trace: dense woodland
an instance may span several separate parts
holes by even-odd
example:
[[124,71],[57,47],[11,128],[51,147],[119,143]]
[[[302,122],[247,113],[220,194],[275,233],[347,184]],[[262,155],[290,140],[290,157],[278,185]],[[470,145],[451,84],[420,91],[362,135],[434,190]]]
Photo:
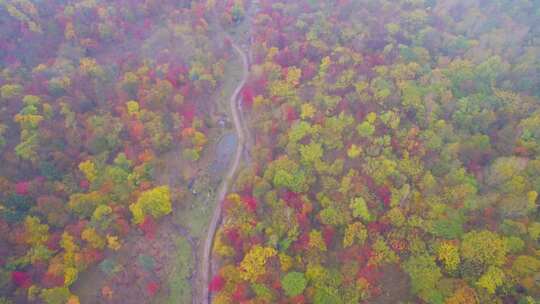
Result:
[[236,181],[237,190],[225,202],[225,218],[215,245],[215,254],[223,263],[210,288],[216,293],[213,303],[535,303],[540,299],[540,216],[537,197],[540,190],[540,5],[537,1],[431,1],[413,0],[391,1],[260,1],[260,11],[252,17],[253,61],[250,80],[243,92],[243,103],[249,113],[256,140],[252,150],[253,160]]
[[[129,245],[127,239],[133,234],[154,234],[162,219],[183,203],[195,169],[212,143],[211,131],[216,127],[215,94],[228,77],[224,68],[235,56],[230,43],[218,31],[241,32],[249,37],[235,37],[250,48],[250,77],[241,94],[242,106],[253,141],[230,194],[223,202],[223,219],[214,241],[213,258],[219,266],[209,285],[214,304],[236,303],[253,304],[425,303],[446,304],[503,303],[534,304],[540,302],[540,3],[535,0],[250,0],[198,1],[148,0],[80,0],[58,1],[0,0],[0,303],[76,304],[81,302],[71,288],[83,272],[100,264],[107,255]],[[168,153],[179,153],[184,174],[162,177]],[[155,281],[147,284],[147,303],[160,287]]]
[[[211,126],[208,100],[224,77],[224,64],[231,52],[223,42],[213,39],[209,29],[209,6],[204,3],[191,5],[188,1],[45,1],[35,2],[26,0],[2,1],[0,5],[0,298],[0,303],[16,302],[79,303],[78,297],[69,291],[80,273],[102,261],[107,251],[116,251],[124,245],[124,239],[133,231],[153,232],[159,219],[170,212],[185,188],[158,183],[161,156],[172,150],[180,150],[186,166],[197,162],[208,145],[207,133]],[[159,286],[150,282],[147,290],[152,295]],[[190,176],[179,176],[180,180],[187,180]]]

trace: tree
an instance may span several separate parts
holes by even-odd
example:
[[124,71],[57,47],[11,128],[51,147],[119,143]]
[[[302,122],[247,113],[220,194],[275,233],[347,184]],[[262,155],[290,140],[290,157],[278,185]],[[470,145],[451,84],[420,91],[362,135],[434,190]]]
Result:
[[47,304],[63,304],[67,303],[69,298],[70,298],[71,294],[68,288],[64,287],[59,287],[55,288],[43,289],[41,293],[41,297],[43,301]]
[[490,294],[494,294],[497,287],[501,286],[504,282],[505,276],[503,271],[497,267],[493,266],[490,266],[487,271],[487,272],[482,275],[476,284],[481,287],[485,288]]
[[212,279],[208,287],[210,292],[217,292],[221,291],[225,284],[224,278],[219,275],[215,275]]
[[316,109],[312,104],[308,103],[303,103],[301,106],[301,110],[300,115],[301,119],[305,120],[308,119],[312,118],[316,112]]
[[91,227],[88,227],[83,230],[81,237],[82,239],[88,242],[91,247],[97,249],[103,249],[105,245],[105,240],[97,233],[95,229]]
[[301,140],[307,136],[317,133],[319,128],[316,126],[311,125],[309,122],[303,121],[299,121],[301,122],[294,123],[290,129],[288,131],[288,140],[291,142],[297,142]]
[[249,281],[253,283],[257,281],[258,278],[266,272],[266,264],[269,259],[277,254],[276,250],[270,247],[263,247],[259,245],[252,246],[244,257],[240,264],[240,275],[243,280]]
[[121,247],[121,242],[120,244],[118,236],[107,235],[106,240],[107,238],[107,247],[114,251],[118,251]]
[[126,108],[129,115],[132,116],[138,117],[140,107],[138,102],[134,100],[129,100],[131,101],[126,102]]
[[71,285],[77,280],[78,276],[78,271],[76,268],[72,267],[68,267],[64,269],[64,286],[69,286]]
[[445,304],[478,304],[479,302],[478,297],[476,294],[475,290],[467,285],[465,285],[456,289],[456,291],[450,297],[446,299]]
[[306,280],[303,273],[297,272],[289,272],[282,278],[281,283],[282,287],[285,292],[286,296],[293,297],[302,294],[307,284]]
[[38,155],[37,150],[39,146],[39,134],[38,129],[44,118],[39,112],[38,108],[40,107],[41,98],[33,95],[26,95],[23,99],[24,106],[19,113],[15,115],[14,120],[15,122],[19,123],[21,129],[20,142],[15,149],[16,154],[23,159],[29,160],[33,162],[38,162]]
[[435,258],[427,254],[422,254],[420,255],[415,255],[409,258],[403,265],[404,269],[409,275],[411,279],[413,293],[417,294],[425,301],[429,303],[442,303],[442,295],[436,288],[438,281],[441,279],[442,275],[439,268],[435,262]]
[[22,94],[22,88],[20,85],[16,84],[6,84],[0,87],[0,97],[3,99],[9,99],[13,98]]
[[486,268],[489,266],[500,266],[504,264],[506,260],[506,255],[507,251],[506,244],[503,239],[493,232],[486,230],[480,231],[473,231],[466,233],[463,237],[461,247],[461,253],[465,261],[468,261]]
[[540,260],[530,256],[522,255],[518,257],[513,261],[512,268],[513,273],[521,277],[533,275],[540,271]]
[[358,222],[354,222],[356,223],[349,224],[346,229],[344,235],[343,243],[343,247],[346,248],[356,243],[359,245],[363,245],[368,235],[367,231],[365,227],[362,223]]
[[298,193],[301,192],[305,192],[308,188],[307,179],[306,175],[304,171],[300,169],[298,164],[291,160],[286,156],[284,156],[275,161],[270,164],[265,173],[265,179],[272,177],[271,179],[275,187],[284,187]]
[[143,222],[145,215],[149,214],[156,219],[168,214],[172,212],[172,207],[169,186],[159,186],[144,192],[140,195],[136,203],[132,203],[129,208],[132,213],[134,223],[139,224]]
[[93,191],[88,193],[77,193],[70,196],[68,204],[68,208],[73,212],[78,215],[82,218],[88,218],[92,216],[97,206],[106,204],[109,198],[102,193],[97,191]]
[[86,178],[90,183],[94,182],[97,177],[98,173],[94,162],[90,160],[86,160],[86,161],[80,163],[79,166],[79,170],[81,170],[84,174]]
[[111,215],[113,211],[111,207],[107,205],[101,204],[95,208],[95,209],[92,215],[92,221],[99,224],[102,228],[106,229],[111,221]]
[[354,159],[361,155],[362,152],[362,148],[357,146],[358,145],[352,144],[347,151],[347,154],[349,158]]
[[459,251],[459,247],[452,243],[448,242],[444,242],[438,246],[437,251],[438,260],[442,262],[445,268],[448,272],[452,272],[456,271],[459,265],[460,261]]
[[527,228],[529,236],[530,236],[532,240],[538,241],[540,238],[540,222],[534,222],[530,224],[529,224],[528,228]]
[[347,213],[343,210],[334,206],[330,206],[328,207],[323,209],[319,214],[320,220],[324,225],[339,226],[346,224],[348,218]]
[[327,251],[327,247],[325,243],[321,232],[317,230],[311,230],[309,233],[309,242],[308,244],[309,248],[316,252],[323,252]]
[[312,141],[310,144],[306,145],[300,145],[300,151],[302,163],[308,166],[319,163],[320,162],[322,157],[323,157],[324,151],[321,144]]
[[374,220],[374,216],[369,212],[367,204],[363,198],[362,197],[352,198],[350,205],[350,207],[352,211],[353,217],[357,218],[361,218],[363,220],[367,222],[370,222]]
[[44,244],[47,240],[49,236],[49,228],[47,224],[42,224],[38,217],[31,216],[27,216],[25,219],[26,243],[32,246],[40,245]]
[[365,121],[363,122],[357,126],[357,131],[359,136],[367,138],[371,137],[374,134],[375,130],[375,126],[371,123],[369,121]]
[[522,146],[528,149],[537,153],[540,152],[540,145],[538,144],[540,141],[540,111],[538,111],[529,117],[521,121],[520,126],[521,130],[521,135],[518,139],[518,143]]

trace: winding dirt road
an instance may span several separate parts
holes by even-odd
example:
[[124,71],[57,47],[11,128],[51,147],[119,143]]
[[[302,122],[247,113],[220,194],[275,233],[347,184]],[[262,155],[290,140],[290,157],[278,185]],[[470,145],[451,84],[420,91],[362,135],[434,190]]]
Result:
[[208,229],[208,233],[204,245],[204,254],[201,263],[200,273],[202,285],[201,287],[202,293],[198,303],[207,304],[210,302],[208,289],[211,264],[211,254],[214,237],[220,221],[222,212],[222,202],[226,195],[233,180],[233,177],[239,165],[243,151],[247,132],[242,121],[242,116],[239,111],[241,107],[238,96],[240,92],[247,80],[249,72],[249,67],[247,57],[243,50],[229,38],[235,51],[240,55],[243,65],[243,76],[230,98],[229,103],[236,134],[238,139],[234,159],[228,171],[221,184],[216,197],[217,203]]

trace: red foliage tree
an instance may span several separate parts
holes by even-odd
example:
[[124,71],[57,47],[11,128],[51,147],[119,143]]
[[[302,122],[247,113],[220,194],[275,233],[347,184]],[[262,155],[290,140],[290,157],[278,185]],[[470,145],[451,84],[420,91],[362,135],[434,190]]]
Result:
[[51,234],[50,234],[48,239],[47,240],[46,245],[49,250],[58,251],[60,248],[61,233],[60,232],[56,232]]
[[303,251],[308,246],[310,238],[308,232],[302,232],[298,238],[293,244],[293,249],[296,251]]
[[61,275],[57,275],[47,272],[42,277],[40,281],[41,285],[45,288],[50,288],[59,287],[63,285],[64,283],[64,277]]
[[185,121],[184,124],[184,126],[191,126],[191,124],[196,114],[196,108],[194,104],[192,103],[187,103],[182,106],[182,111],[181,115],[182,115]]
[[382,275],[382,274],[375,266],[367,265],[361,269],[358,274],[358,277],[361,277],[367,280],[370,284],[371,285],[375,285]]
[[305,231],[309,230],[311,222],[307,214],[303,213],[297,213],[296,215],[296,219],[301,229],[305,230]]
[[284,117],[288,122],[292,122],[298,119],[298,114],[294,108],[288,105],[285,105],[283,108],[283,113]]
[[325,226],[322,232],[325,243],[328,248],[331,244],[335,235],[335,228],[331,226]]
[[84,179],[79,182],[79,186],[83,191],[87,191],[89,189],[90,185],[89,181],[85,179]]
[[65,229],[65,231],[66,231],[74,237],[76,238],[80,238],[82,231],[87,227],[88,223],[88,221],[86,220],[80,220],[76,223],[67,225]]
[[142,231],[147,239],[154,239],[155,237],[156,232],[157,228],[156,229],[156,224],[152,217],[148,216],[146,216],[144,220],[139,226]]
[[135,149],[132,145],[126,144],[123,151],[126,156],[126,158],[132,161],[136,161],[137,159],[136,154],[137,156],[137,153]]
[[388,208],[390,207],[391,197],[391,192],[387,186],[382,186],[378,188],[377,187],[376,194],[380,200],[384,203],[385,207]]
[[254,91],[252,87],[253,86],[247,85],[243,88],[242,93],[242,104],[248,107],[251,107],[253,103],[254,95]]
[[154,296],[156,294],[160,287],[158,283],[153,281],[152,281],[148,283],[147,282],[146,288],[147,292],[151,295],[149,296]]
[[243,246],[243,242],[239,233],[238,229],[234,228],[228,228],[230,229],[226,229],[224,233],[226,238],[229,242],[231,246],[235,249],[236,252],[240,253]]
[[92,264],[100,261],[103,259],[104,255],[102,251],[98,249],[89,248],[85,248],[81,253],[82,253],[82,260],[87,264]]
[[225,284],[225,282],[223,278],[219,275],[217,275],[213,277],[208,287],[210,292],[217,292],[221,291]]
[[20,182],[15,185],[15,190],[17,194],[22,195],[27,195],[29,192],[30,182],[26,181],[22,182]]
[[381,222],[382,221],[375,221],[367,224],[367,225],[368,232],[370,235],[374,233],[379,233],[383,234],[389,230],[390,228],[389,224]]
[[244,284],[238,284],[235,289],[232,295],[233,301],[235,303],[240,303],[243,301],[247,299],[248,293],[248,287]]
[[129,133],[131,138],[138,141],[144,138],[144,126],[140,121],[136,120],[130,123]]
[[12,281],[17,287],[26,288],[30,287],[32,284],[32,280],[30,276],[27,272],[19,271],[13,271],[11,274],[11,279]]
[[302,294],[299,295],[294,297],[290,299],[291,303],[294,304],[303,304],[307,303],[305,296]]
[[282,197],[288,206],[293,208],[298,212],[302,209],[303,203],[299,194],[291,191],[286,191],[283,195]]
[[256,211],[257,205],[257,201],[254,197],[250,196],[244,196],[243,198],[242,196],[242,201],[247,209],[251,212],[253,213]]
[[173,86],[174,88],[178,88],[180,79],[180,76],[184,71],[182,67],[173,67],[169,68],[165,77],[165,79],[169,81]]
[[122,235],[126,235],[130,230],[129,222],[124,218],[118,217],[115,222],[115,225],[116,231]]

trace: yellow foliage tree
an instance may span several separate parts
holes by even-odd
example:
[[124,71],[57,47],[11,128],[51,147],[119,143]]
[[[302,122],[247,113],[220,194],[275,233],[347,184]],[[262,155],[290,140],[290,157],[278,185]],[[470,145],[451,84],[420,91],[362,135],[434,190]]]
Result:
[[316,111],[315,107],[309,103],[305,103],[301,105],[301,113],[300,115],[302,119],[312,118],[314,115]]
[[65,304],[80,304],[80,302],[79,297],[75,295],[71,295],[69,298],[67,303]]
[[116,251],[120,249],[121,247],[121,245],[117,236],[107,235],[107,247],[114,251]]
[[172,206],[169,187],[167,186],[159,186],[144,192],[140,195],[136,203],[131,204],[129,208],[133,216],[133,220],[135,224],[139,224],[143,222],[146,215],[149,214],[156,219],[162,216],[169,214],[172,210]]
[[213,251],[219,256],[224,257],[229,257],[234,256],[235,253],[233,247],[229,246],[223,242],[223,233],[221,229],[217,232],[215,239],[215,242],[213,247]]
[[60,244],[61,248],[65,249],[64,250],[64,255],[63,257],[65,266],[66,265],[75,265],[76,263],[75,255],[79,250],[79,246],[74,242],[74,238],[68,232],[64,232],[61,239]]
[[354,159],[358,157],[362,152],[362,148],[357,146],[358,145],[352,144],[347,151],[347,154],[349,158]]
[[39,218],[32,216],[27,216],[24,223],[26,234],[26,243],[32,246],[43,244],[47,241],[49,228],[47,224],[41,224]]
[[449,242],[443,242],[437,249],[438,259],[442,262],[444,266],[447,271],[452,272],[456,270],[459,265],[460,261],[459,251],[459,247]]
[[67,286],[65,287],[72,285],[76,280],[78,276],[78,271],[76,268],[72,267],[69,267],[64,270],[64,286]]
[[496,288],[502,285],[504,281],[505,276],[503,271],[499,268],[494,266],[490,266],[485,274],[480,277],[476,284],[481,287],[485,288],[490,294],[495,294]]
[[83,231],[81,236],[83,240],[87,241],[90,245],[92,248],[99,249],[103,249],[105,245],[105,242],[103,238],[98,234],[94,228],[88,227],[83,230]]
[[266,272],[265,266],[268,259],[276,255],[277,251],[273,248],[269,247],[263,247],[259,245],[254,245],[250,250],[245,256],[240,265],[240,275],[243,280],[249,281],[253,283],[262,275]]
[[355,223],[348,225],[345,231],[343,242],[343,247],[347,248],[355,243],[356,243],[360,245],[364,245],[363,244],[367,237],[367,231],[364,225],[360,222],[355,222]]
[[294,67],[292,67],[288,69],[286,79],[287,83],[291,84],[292,86],[296,86],[300,83],[299,82],[301,75],[301,69]]
[[87,160],[79,164],[78,168],[82,171],[88,181],[91,183],[97,178],[98,173],[95,165],[91,160]]
[[288,255],[284,253],[279,253],[278,258],[279,256],[280,266],[280,267],[283,272],[287,272],[293,265],[293,259]]
[[126,103],[126,107],[129,115],[133,115],[138,116],[139,112],[139,104],[137,101],[131,100],[127,102]]
[[321,231],[315,230],[311,230],[309,234],[309,245],[308,243],[309,248],[318,250],[323,252],[327,251],[326,243],[324,242]]

